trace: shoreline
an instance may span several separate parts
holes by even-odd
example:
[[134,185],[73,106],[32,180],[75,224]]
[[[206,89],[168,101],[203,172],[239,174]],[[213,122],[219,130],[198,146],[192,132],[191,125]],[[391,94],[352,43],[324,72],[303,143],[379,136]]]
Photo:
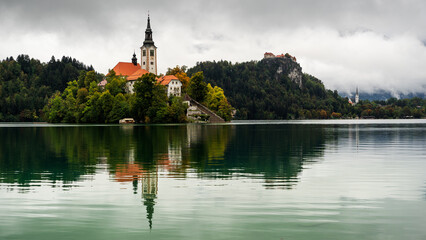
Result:
[[91,123],[58,123],[36,122],[0,122],[0,127],[113,127],[120,126],[124,128],[130,127],[153,126],[192,126],[190,125],[200,126],[241,125],[274,125],[278,124],[287,125],[307,124],[316,125],[329,125],[333,124],[342,125],[374,124],[426,124],[426,118],[420,119],[323,119],[301,120],[234,120],[230,122],[222,123],[176,123],[154,124],[118,124],[120,123],[113,124]]

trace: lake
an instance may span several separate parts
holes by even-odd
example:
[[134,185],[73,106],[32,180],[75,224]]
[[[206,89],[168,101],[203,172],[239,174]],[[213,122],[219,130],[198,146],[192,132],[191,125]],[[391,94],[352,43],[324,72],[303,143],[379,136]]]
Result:
[[218,125],[69,125],[0,123],[0,239],[243,239],[426,239],[426,120],[328,120],[322,121],[242,121]]

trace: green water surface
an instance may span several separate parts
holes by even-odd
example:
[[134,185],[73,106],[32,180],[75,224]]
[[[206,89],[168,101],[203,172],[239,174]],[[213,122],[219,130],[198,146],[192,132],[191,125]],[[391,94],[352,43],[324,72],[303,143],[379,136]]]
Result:
[[238,122],[220,125],[92,125],[0,124],[0,239],[243,239],[426,239],[426,120],[360,121],[300,121]]

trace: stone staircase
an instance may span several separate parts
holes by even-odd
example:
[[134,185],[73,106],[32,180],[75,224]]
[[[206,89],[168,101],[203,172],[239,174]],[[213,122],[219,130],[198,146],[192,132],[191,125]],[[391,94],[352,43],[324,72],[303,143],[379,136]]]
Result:
[[205,114],[209,116],[209,123],[225,123],[225,120],[209,109],[207,107],[191,98],[190,96],[186,94],[184,97],[185,100],[190,102],[191,107],[192,106],[196,106],[200,112],[201,111],[204,115]]

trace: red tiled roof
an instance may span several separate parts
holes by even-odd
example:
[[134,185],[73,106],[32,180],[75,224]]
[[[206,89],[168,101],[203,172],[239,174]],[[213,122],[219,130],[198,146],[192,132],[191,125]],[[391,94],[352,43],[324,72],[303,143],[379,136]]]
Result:
[[129,76],[131,75],[141,68],[140,64],[134,65],[133,63],[129,62],[119,62],[113,69],[117,76],[121,75],[124,76]]
[[138,69],[138,70],[133,73],[133,74],[128,77],[127,78],[128,81],[135,80],[136,80],[146,74],[149,73],[147,70],[143,69]]
[[178,80],[178,78],[173,75],[167,75],[162,77],[161,77],[156,80],[160,83],[160,84],[165,86],[169,84],[170,82],[170,81],[174,80]]

